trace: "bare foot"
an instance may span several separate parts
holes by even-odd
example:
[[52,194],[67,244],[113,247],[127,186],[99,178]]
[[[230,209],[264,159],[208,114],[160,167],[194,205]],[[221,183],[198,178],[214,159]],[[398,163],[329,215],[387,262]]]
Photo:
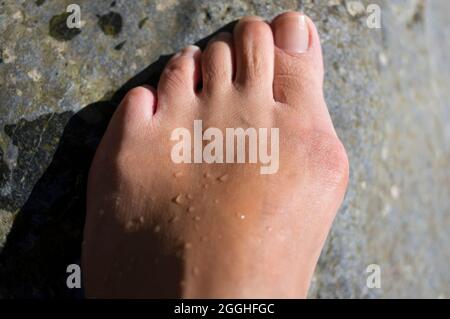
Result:
[[[203,53],[196,47],[188,47],[172,58],[163,73],[156,91],[149,87],[137,87],[129,92],[116,111],[98,149],[90,171],[87,196],[87,217],[84,236],[83,267],[86,293],[87,297],[268,297],[305,297],[318,258],[336,212],[342,201],[348,181],[348,160],[344,149],[334,130],[322,93],[323,65],[319,38],[312,20],[298,13],[290,12],[278,16],[270,25],[256,17],[242,18],[235,28],[233,34],[223,33],[212,39]],[[187,163],[177,164],[170,158],[176,141],[170,139],[176,128],[193,128],[194,120],[202,120],[203,130],[213,127],[225,132],[227,128],[279,128],[279,164],[274,174],[261,174],[261,163]],[[203,88],[197,91],[200,80]]]

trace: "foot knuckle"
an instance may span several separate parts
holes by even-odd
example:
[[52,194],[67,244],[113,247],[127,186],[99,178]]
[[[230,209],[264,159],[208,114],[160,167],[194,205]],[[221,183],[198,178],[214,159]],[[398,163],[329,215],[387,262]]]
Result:
[[281,52],[281,53],[277,51],[275,73],[281,75],[281,76],[285,75],[296,76],[306,75],[308,79],[315,76],[318,72],[317,64],[312,56],[305,54],[300,56],[294,55],[290,53],[285,52]]
[[211,64],[204,68],[204,76],[207,80],[212,81],[216,81],[226,78],[226,73],[220,66]]
[[166,68],[164,72],[164,77],[170,86],[181,86],[186,85],[187,80],[188,76],[187,76],[192,70],[190,64],[181,57],[175,61],[171,62]]
[[190,59],[186,57],[181,56],[175,59],[167,65],[167,69],[166,69],[168,73],[179,72],[184,73],[184,74],[190,71],[191,69],[191,63]]

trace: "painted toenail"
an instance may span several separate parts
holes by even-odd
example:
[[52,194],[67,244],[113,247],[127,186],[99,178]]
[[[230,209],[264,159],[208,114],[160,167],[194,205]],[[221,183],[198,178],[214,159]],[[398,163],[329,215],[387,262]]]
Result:
[[307,51],[309,47],[309,31],[305,15],[301,14],[302,15],[286,15],[282,16],[275,20],[275,42],[278,47],[288,52],[303,53]]

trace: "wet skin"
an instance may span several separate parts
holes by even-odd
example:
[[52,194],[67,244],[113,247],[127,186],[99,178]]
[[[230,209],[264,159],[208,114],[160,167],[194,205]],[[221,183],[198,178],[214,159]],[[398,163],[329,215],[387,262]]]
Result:
[[[288,298],[305,297],[321,250],[335,216],[344,196],[348,180],[348,162],[346,152],[335,131],[323,95],[323,61],[318,33],[312,21],[300,13],[289,12],[276,17],[270,24],[257,17],[245,17],[238,22],[232,33],[222,33],[211,40],[203,53],[195,45],[185,48],[171,59],[162,75],[157,89],[147,86],[134,88],[126,96],[116,111],[98,149],[90,171],[87,195],[87,218],[85,227],[83,253],[83,272],[87,297],[175,297]],[[204,128],[214,127],[223,131],[227,128],[279,128],[279,167],[275,174],[261,174],[259,163],[218,163],[178,164],[173,162],[170,156],[174,143],[169,137],[176,128],[192,128],[194,120],[202,120]]]

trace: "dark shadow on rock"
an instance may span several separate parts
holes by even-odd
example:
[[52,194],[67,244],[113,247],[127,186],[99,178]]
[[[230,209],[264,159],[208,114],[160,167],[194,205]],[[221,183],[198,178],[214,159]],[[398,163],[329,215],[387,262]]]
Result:
[[[82,298],[84,294],[82,289],[68,289],[66,282],[67,276],[66,269],[69,264],[80,264],[82,238],[85,216],[87,175],[96,149],[115,109],[127,91],[134,87],[144,84],[157,85],[160,75],[170,56],[161,56],[158,60],[128,81],[116,91],[110,101],[101,101],[88,105],[76,113],[70,112],[45,115],[32,122],[21,120],[18,124],[6,126],[5,131],[19,149],[18,166],[22,165],[24,171],[29,170],[28,161],[42,161],[45,166],[45,156],[49,151],[44,148],[41,152],[44,158],[21,156],[34,153],[27,152],[27,140],[41,139],[49,124],[61,128],[62,134],[52,160],[47,169],[35,185],[25,203],[19,210],[0,256],[0,298]],[[171,269],[171,274],[155,269],[155,276],[160,284],[166,284],[165,291],[154,291],[152,295],[164,297],[168,296],[177,297],[179,279],[181,275],[181,265],[168,265],[163,263],[164,267]],[[204,48],[209,39],[219,31],[232,31],[234,21],[209,36],[197,42],[198,46]],[[18,199],[13,196],[5,205],[13,208]],[[47,133],[49,140],[55,138],[51,130]],[[159,252],[156,243],[154,252],[156,256]],[[161,273],[167,273],[166,278],[162,277]],[[35,144],[39,146],[41,141],[37,140]]]

